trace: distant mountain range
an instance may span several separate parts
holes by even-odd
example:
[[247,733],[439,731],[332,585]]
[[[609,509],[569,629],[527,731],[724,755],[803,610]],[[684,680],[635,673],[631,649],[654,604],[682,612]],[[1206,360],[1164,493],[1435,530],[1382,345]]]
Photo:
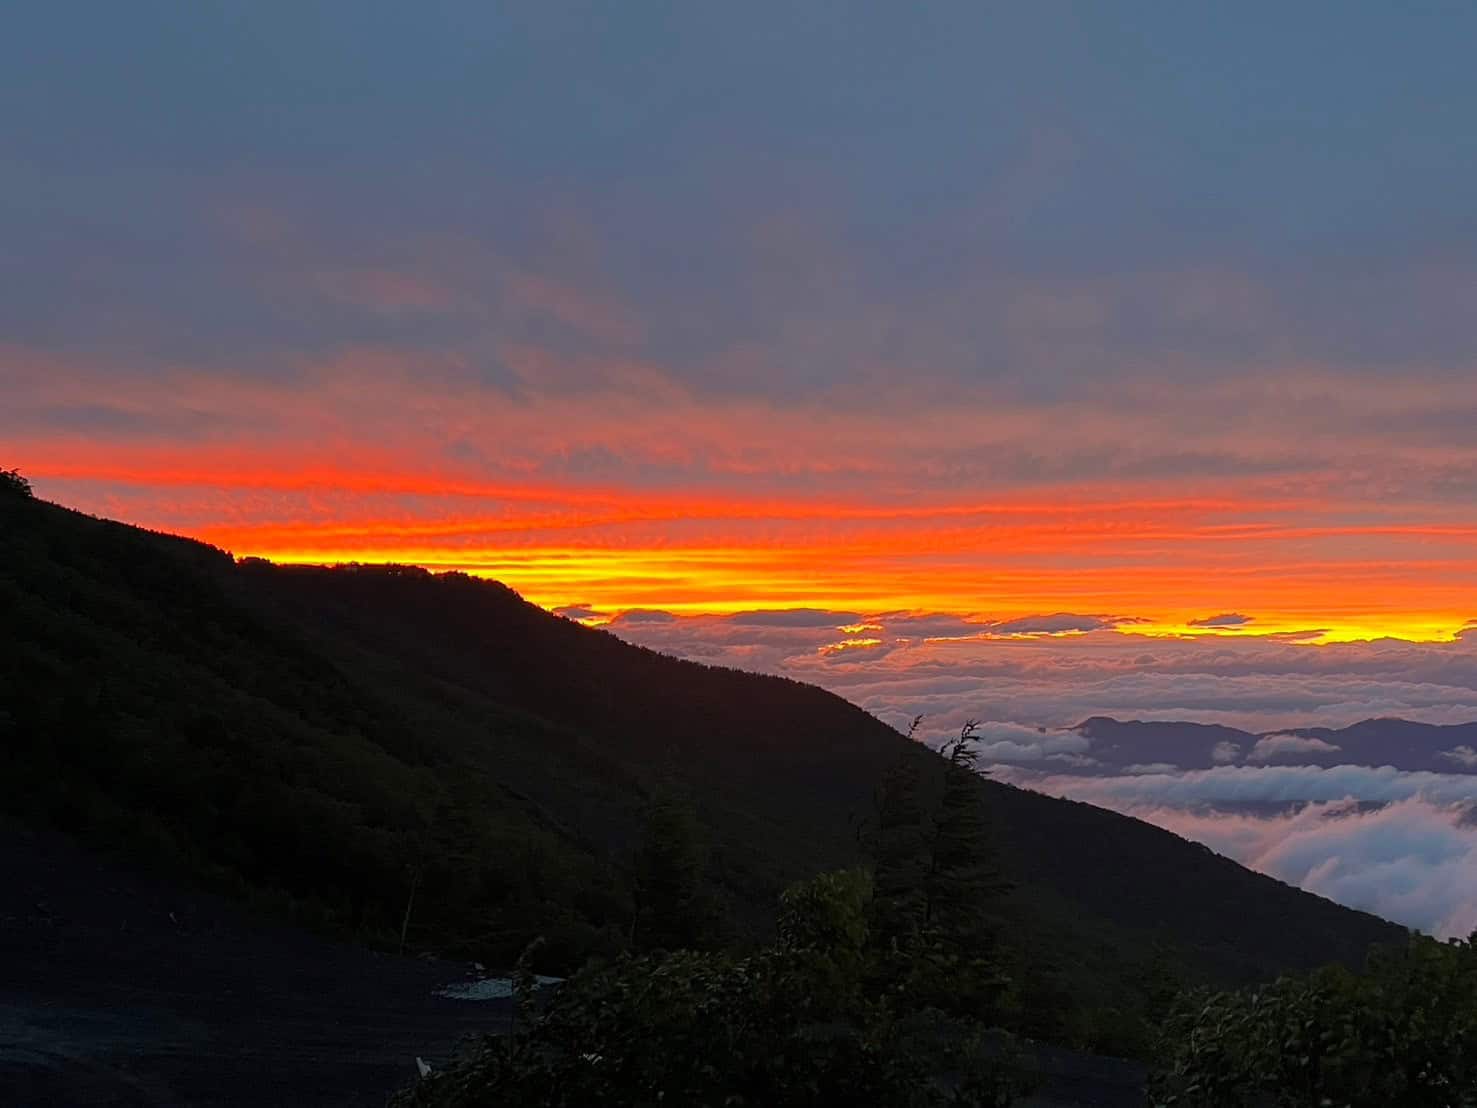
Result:
[[[708,872],[739,943],[768,930],[777,891],[797,877],[859,861],[858,834],[882,774],[904,756],[935,764],[933,756],[855,705],[810,685],[677,660],[547,613],[493,582],[402,567],[283,568],[11,494],[0,501],[0,811],[232,895],[266,912],[384,946],[433,951],[507,964],[534,934],[550,939],[543,956],[554,970],[621,947],[631,916],[629,865],[647,797],[663,775],[692,791],[711,850]],[[1007,868],[1020,887],[1005,906],[1013,939],[1035,966],[1021,987],[1052,992],[1055,1007],[1108,1010],[1141,988],[1146,964],[1163,953],[1199,978],[1240,981],[1335,960],[1360,961],[1369,943],[1402,935],[1393,925],[1284,885],[1153,826],[1097,808],[981,780]],[[1232,729],[1087,720],[1093,748],[1135,759],[1211,765],[1215,743],[1257,740]],[[1469,733],[1440,732],[1429,756]]]
[[1108,717],[1092,717],[1071,729],[1088,740],[1088,749],[1070,763],[1070,772],[1095,775],[1140,772],[1149,767],[1184,770],[1207,769],[1225,765],[1341,765],[1392,766],[1400,770],[1477,774],[1477,722],[1449,725],[1436,725],[1391,718],[1368,719],[1342,728],[1313,727],[1254,733],[1221,725],[1179,721],[1122,721]]

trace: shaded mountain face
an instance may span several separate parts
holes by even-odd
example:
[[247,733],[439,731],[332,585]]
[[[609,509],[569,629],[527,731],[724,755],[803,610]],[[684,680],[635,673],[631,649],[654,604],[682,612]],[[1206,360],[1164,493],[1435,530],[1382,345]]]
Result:
[[[286,916],[395,947],[403,926],[410,947],[508,961],[532,934],[549,935],[551,969],[621,946],[632,914],[628,868],[646,800],[658,776],[678,779],[693,794],[708,841],[708,878],[721,893],[734,938],[765,931],[776,893],[791,879],[853,862],[876,782],[899,757],[935,758],[850,703],[809,685],[671,659],[549,614],[494,583],[397,567],[280,568],[19,497],[0,497],[0,750],[0,803],[11,814],[157,864]],[[1230,981],[1362,955],[1369,943],[1399,934],[1391,925],[1279,884],[1159,829],[1097,808],[981,781],[1008,869],[1021,886],[1007,907],[1016,940],[1083,990],[1108,995],[1132,982],[1156,943],[1173,951],[1196,974]]]
[[1181,770],[1205,769],[1226,765],[1392,766],[1399,770],[1477,775],[1477,722],[1449,725],[1437,725],[1387,718],[1365,720],[1342,728],[1295,728],[1258,734],[1224,726],[1181,721],[1121,721],[1106,717],[1091,717],[1071,730],[1088,741],[1083,757],[1069,767],[1074,772],[1109,775],[1155,766]]

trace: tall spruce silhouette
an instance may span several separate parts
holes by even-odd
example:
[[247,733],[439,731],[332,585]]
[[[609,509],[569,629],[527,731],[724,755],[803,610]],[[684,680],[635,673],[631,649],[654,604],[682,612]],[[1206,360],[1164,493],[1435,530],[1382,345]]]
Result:
[[643,834],[635,859],[634,884],[635,909],[631,939],[633,947],[640,950],[701,948],[707,941],[711,923],[711,907],[702,884],[705,859],[694,805],[677,785],[667,778],[656,786],[648,803]]
[[[874,816],[866,844],[873,866],[873,893],[868,914],[873,941],[885,946],[909,942],[923,926],[925,910],[924,878],[928,870],[923,808],[919,798],[920,750],[905,750],[887,771],[874,792]],[[909,738],[913,738],[924,717],[915,717],[908,731]]]
[[960,735],[942,748],[945,764],[942,792],[934,817],[930,838],[930,864],[924,883],[924,925],[946,937],[974,945],[992,937],[993,905],[1011,886],[1001,873],[977,766],[976,732],[980,721],[971,719],[961,728]]

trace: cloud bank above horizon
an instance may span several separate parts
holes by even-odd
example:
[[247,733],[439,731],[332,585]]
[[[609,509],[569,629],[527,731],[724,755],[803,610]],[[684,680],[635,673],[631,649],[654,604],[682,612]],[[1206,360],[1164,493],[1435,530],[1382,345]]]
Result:
[[1412,642],[1394,638],[1313,644],[1294,634],[1165,634],[1147,632],[1138,616],[1056,613],[991,620],[942,613],[818,611],[686,615],[648,608],[608,614],[583,605],[563,612],[606,627],[626,640],[681,657],[797,678],[834,691],[900,728],[922,713],[933,731],[948,732],[970,717],[1026,728],[1068,729],[1095,715],[1144,720],[1188,720],[1236,727],[1254,733],[1231,760],[1276,761],[1328,745],[1324,739],[1277,734],[1281,729],[1314,726],[1338,727],[1381,716],[1445,725],[1477,720],[1477,631],[1462,631],[1450,641]]

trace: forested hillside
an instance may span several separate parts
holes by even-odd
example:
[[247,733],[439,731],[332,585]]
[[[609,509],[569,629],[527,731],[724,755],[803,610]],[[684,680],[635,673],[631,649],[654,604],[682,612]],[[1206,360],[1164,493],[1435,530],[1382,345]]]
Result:
[[[555,971],[627,943],[634,911],[629,870],[649,799],[659,780],[690,793],[707,847],[705,877],[721,910],[721,941],[741,944],[769,933],[776,894],[790,881],[855,861],[878,781],[903,756],[938,761],[869,714],[815,687],[667,658],[543,612],[496,583],[399,567],[287,568],[233,558],[205,545],[92,518],[12,492],[0,495],[0,801],[7,812],[236,895],[275,913],[394,949],[404,929],[408,947],[508,963],[534,934],[548,937],[541,959]],[[1097,809],[981,781],[1005,869],[1018,886],[1002,906],[1028,989],[1066,1005],[1127,1003],[1153,964],[1180,974],[1230,982],[1362,955],[1369,943],[1399,935],[1397,928],[1259,876],[1159,829]]]

